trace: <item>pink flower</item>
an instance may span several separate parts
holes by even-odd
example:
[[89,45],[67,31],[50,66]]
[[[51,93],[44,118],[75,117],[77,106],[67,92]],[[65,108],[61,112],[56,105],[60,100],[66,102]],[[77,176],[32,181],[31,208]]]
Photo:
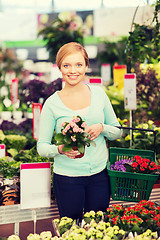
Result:
[[75,136],[71,136],[72,141],[75,142],[76,140]]
[[87,126],[86,122],[83,122],[81,125],[81,127],[85,128]]
[[72,122],[76,123],[80,121],[80,118],[76,116],[74,116],[71,122]]
[[64,127],[65,125],[64,121],[61,125],[61,127]]

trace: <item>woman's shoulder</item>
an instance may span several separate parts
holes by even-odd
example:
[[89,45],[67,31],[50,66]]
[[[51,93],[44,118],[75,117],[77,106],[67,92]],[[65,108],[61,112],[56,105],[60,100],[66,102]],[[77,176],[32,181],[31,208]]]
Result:
[[56,92],[52,94],[46,99],[45,104],[56,101],[57,103],[57,97],[58,95],[57,90]]

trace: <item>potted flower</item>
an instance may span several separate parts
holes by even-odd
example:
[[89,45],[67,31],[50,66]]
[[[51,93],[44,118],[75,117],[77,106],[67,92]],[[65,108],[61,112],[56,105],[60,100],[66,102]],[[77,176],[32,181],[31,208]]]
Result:
[[119,161],[117,161],[113,164],[110,166],[111,170],[121,171],[126,172],[140,173],[145,174],[160,174],[160,166],[158,166],[155,162],[151,160],[146,158],[141,158],[143,157],[137,155],[132,158],[134,159],[123,159]]
[[72,149],[76,150],[77,149],[82,154],[77,155],[76,158],[83,157],[85,149],[85,146],[89,147],[91,143],[94,147],[95,146],[95,142],[89,139],[89,134],[85,132],[86,122],[82,120],[83,119],[79,116],[74,116],[71,122],[66,122],[62,123],[62,126],[61,133],[57,133],[54,138],[55,142],[56,145],[60,145],[64,144],[63,151],[69,151]]

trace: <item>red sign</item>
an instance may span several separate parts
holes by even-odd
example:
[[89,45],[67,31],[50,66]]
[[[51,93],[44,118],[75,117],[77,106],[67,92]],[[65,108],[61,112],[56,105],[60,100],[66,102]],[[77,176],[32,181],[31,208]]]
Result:
[[14,78],[16,79],[12,79],[11,86],[11,98],[12,104],[15,104],[18,100],[18,78]]

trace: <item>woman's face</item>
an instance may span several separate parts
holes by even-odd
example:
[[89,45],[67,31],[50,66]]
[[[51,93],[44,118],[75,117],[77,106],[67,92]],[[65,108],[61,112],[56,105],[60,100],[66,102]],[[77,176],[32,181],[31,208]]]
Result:
[[81,52],[80,52],[76,51],[78,52],[73,52],[73,53],[65,57],[62,62],[60,71],[61,71],[63,79],[65,80],[66,84],[72,85],[76,85],[81,82],[84,78],[87,68],[84,57]]

